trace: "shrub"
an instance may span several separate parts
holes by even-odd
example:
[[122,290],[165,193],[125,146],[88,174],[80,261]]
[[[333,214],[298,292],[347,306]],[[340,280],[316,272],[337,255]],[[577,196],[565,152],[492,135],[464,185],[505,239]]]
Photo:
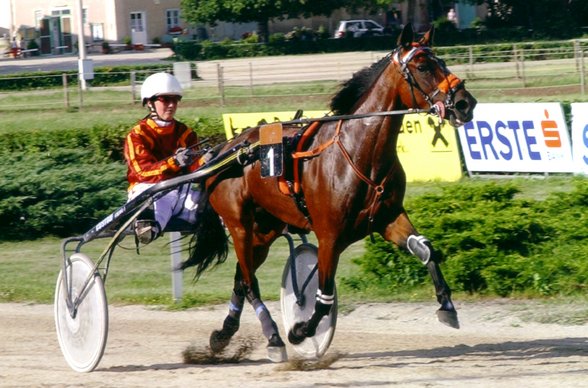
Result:
[[[36,130],[22,130],[5,133],[0,139],[0,167],[4,173],[0,177],[0,229],[0,239],[11,240],[30,239],[47,235],[69,236],[85,232],[125,202],[127,182],[123,151],[124,138],[130,129],[126,126],[116,126],[99,125],[86,130],[70,129],[48,131]],[[186,120],[186,124],[194,128],[201,138],[210,138],[209,146],[224,141],[224,135],[219,130],[222,126],[222,119],[197,118]]]
[[87,230],[125,201],[126,193],[125,166],[120,163],[93,163],[86,150],[70,148],[35,154],[16,154],[12,157],[3,155],[3,174],[0,180],[0,217],[3,221],[0,225],[1,238],[17,240],[37,238],[49,234],[63,237],[73,235]]
[[[490,183],[472,186],[451,186],[438,195],[426,195],[407,201],[406,206],[418,229],[432,241],[435,247],[446,260],[443,266],[445,277],[452,288],[458,291],[505,296],[516,294],[548,295],[559,294],[570,294],[583,291],[588,277],[588,248],[584,242],[588,236],[588,183],[586,179],[578,178],[574,183],[574,188],[571,192],[553,194],[541,201],[530,201],[515,198],[518,190],[514,185]],[[415,258],[378,239],[375,244],[366,240],[366,255],[356,260],[363,272],[358,276],[343,281],[354,288],[366,287],[363,279],[387,289],[407,289],[430,281],[423,271],[419,272],[417,266],[422,266]]]
[[[63,87],[62,75],[67,74],[69,83],[73,84],[77,84],[78,80],[78,72],[74,70],[66,71],[42,72],[43,76],[39,78],[39,73],[21,73],[17,76],[11,75],[0,75],[0,90],[18,90],[20,91],[41,88],[46,88]],[[129,82],[131,71],[148,73],[170,69],[171,65],[164,64],[162,65],[117,66],[115,67],[98,67],[94,69],[95,77],[91,82],[93,86],[99,86],[114,85]]]

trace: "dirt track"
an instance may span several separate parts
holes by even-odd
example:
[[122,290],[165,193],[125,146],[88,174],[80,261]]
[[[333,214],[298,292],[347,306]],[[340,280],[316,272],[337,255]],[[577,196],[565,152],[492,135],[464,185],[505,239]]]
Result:
[[[526,322],[524,318],[539,311],[537,304],[501,301],[458,305],[462,328],[457,330],[443,326],[435,320],[435,304],[379,304],[361,305],[349,314],[339,314],[335,338],[325,357],[336,361],[321,368],[314,363],[306,363],[307,370],[290,370],[295,363],[273,364],[266,360],[265,345],[260,334],[261,330],[251,309],[245,311],[237,341],[254,338],[256,345],[252,353],[238,364],[192,365],[183,363],[182,352],[191,346],[206,349],[209,333],[220,326],[225,314],[226,305],[180,312],[167,312],[135,306],[109,308],[110,318],[109,338],[104,356],[95,372],[84,374],[73,372],[64,361],[55,335],[52,305],[0,304],[0,387],[69,387],[73,386],[100,387],[311,387],[401,386],[410,387],[588,387],[588,323],[572,326]],[[270,309],[281,326],[281,317],[278,304],[269,302]],[[574,309],[568,306],[558,313],[567,314]],[[290,359],[296,359],[296,354],[289,348]]]

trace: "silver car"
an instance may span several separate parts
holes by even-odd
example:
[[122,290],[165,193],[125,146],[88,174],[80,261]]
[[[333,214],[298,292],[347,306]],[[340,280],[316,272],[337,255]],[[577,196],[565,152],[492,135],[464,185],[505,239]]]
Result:
[[339,25],[334,34],[334,38],[346,38],[351,37],[356,38],[366,36],[374,36],[383,35],[384,31],[384,27],[372,20],[343,20],[345,21],[340,21]]

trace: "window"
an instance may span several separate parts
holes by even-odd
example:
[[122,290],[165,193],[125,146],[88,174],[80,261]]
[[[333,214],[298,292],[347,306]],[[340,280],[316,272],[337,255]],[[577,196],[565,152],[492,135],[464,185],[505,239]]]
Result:
[[139,12],[134,12],[130,14],[131,30],[131,31],[138,32],[143,32],[144,28],[143,19],[143,13]]
[[53,10],[51,13],[52,16],[70,16],[71,14],[71,10],[69,9],[56,9],[58,10]]
[[167,30],[169,31],[173,29],[175,27],[179,27],[180,21],[180,10],[178,9],[169,9],[167,10],[166,11],[166,20]]
[[44,14],[42,10],[35,10],[34,14],[35,20],[35,25],[39,30],[41,27],[41,19],[43,19],[43,14]]
[[93,23],[92,22],[91,27],[92,38],[94,42],[99,42],[104,40],[103,24],[101,23]]

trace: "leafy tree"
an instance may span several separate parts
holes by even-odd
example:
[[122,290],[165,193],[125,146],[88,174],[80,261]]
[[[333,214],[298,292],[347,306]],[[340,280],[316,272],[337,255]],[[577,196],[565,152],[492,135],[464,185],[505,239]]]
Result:
[[258,34],[263,41],[268,41],[268,24],[271,19],[282,19],[302,17],[309,17],[313,15],[330,15],[332,11],[341,8],[353,10],[360,8],[373,10],[386,7],[393,3],[397,4],[398,0],[182,0],[181,4],[184,20],[195,23],[208,23],[213,24],[219,21],[238,23],[258,22]]
[[524,0],[468,0],[469,3],[481,5],[484,4],[488,7],[488,15],[486,19],[486,24],[488,28],[508,27],[522,27],[536,31],[541,33],[545,32],[551,35],[565,35],[571,33],[575,27],[586,25],[588,18],[588,3],[584,0],[536,0],[532,1]]

